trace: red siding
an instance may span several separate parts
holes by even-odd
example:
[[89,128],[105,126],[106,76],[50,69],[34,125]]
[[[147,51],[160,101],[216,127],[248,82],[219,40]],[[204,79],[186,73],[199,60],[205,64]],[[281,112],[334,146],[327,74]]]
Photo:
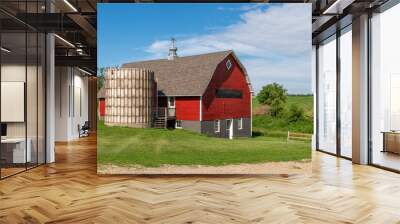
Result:
[[188,120],[199,121],[200,119],[200,98],[198,97],[176,97],[175,101],[176,105],[176,120]]
[[[203,120],[211,120],[231,118],[251,117],[251,113],[250,90],[245,77],[244,73],[238,65],[234,58],[230,54],[230,56],[219,64],[209,85],[203,97],[202,102]],[[222,98],[216,98],[215,94],[217,88],[228,89],[242,90],[242,99]],[[226,62],[228,58],[232,61],[232,66],[230,70],[227,70],[226,66]]]
[[105,115],[105,99],[100,99],[99,102],[99,115],[100,117],[104,117]]

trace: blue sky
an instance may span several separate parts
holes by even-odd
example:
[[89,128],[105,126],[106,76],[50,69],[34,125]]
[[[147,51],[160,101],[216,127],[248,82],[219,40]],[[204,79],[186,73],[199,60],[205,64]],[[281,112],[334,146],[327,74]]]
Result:
[[166,58],[171,37],[177,38],[178,56],[185,56],[231,49],[235,51],[247,70],[254,88],[258,92],[263,85],[274,82],[282,83],[290,93],[311,93],[311,10],[309,4],[215,4],[104,4],[98,4],[98,67],[118,66],[127,62],[152,59]]

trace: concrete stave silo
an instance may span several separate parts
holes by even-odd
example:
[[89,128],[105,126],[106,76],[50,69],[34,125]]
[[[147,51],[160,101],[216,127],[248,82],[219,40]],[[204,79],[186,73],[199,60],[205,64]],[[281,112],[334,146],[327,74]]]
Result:
[[105,81],[105,116],[104,120],[106,125],[111,126],[120,126],[140,128],[144,128],[151,127],[154,104],[153,104],[156,90],[154,92],[155,82],[154,72],[146,69],[136,68],[110,68],[106,70]]

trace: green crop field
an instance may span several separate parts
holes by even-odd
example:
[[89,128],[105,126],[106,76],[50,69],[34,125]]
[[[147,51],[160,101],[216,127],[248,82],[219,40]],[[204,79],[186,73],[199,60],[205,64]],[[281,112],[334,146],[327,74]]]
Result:
[[[184,130],[148,129],[141,129],[118,127],[111,127],[105,126],[103,122],[99,122],[98,127],[98,150],[97,159],[99,164],[132,165],[139,165],[149,167],[157,167],[165,164],[176,165],[205,165],[218,166],[231,164],[252,163],[257,163],[277,161],[283,161],[306,160],[311,158],[311,149],[309,141],[286,141],[286,134],[288,130],[308,133],[312,132],[312,118],[308,118],[304,120],[293,123],[288,122],[284,117],[280,118],[272,118],[268,115],[257,115],[253,117],[253,128],[254,132],[252,138],[240,138],[232,140],[210,137]],[[312,116],[312,96],[289,96],[287,104],[297,104],[302,107]],[[254,108],[259,106],[257,102],[253,103]]]

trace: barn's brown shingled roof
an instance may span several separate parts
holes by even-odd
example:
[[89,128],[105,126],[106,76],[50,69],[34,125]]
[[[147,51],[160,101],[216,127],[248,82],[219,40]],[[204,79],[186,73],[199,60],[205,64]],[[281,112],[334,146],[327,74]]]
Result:
[[159,95],[174,96],[201,96],[205,91],[216,69],[217,65],[233,52],[230,50],[228,51],[224,51],[193,56],[179,57],[172,60],[163,59],[157,60],[143,61],[128,63],[122,65],[123,68],[145,68],[154,71],[157,81],[157,87],[159,91]]

